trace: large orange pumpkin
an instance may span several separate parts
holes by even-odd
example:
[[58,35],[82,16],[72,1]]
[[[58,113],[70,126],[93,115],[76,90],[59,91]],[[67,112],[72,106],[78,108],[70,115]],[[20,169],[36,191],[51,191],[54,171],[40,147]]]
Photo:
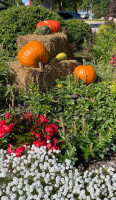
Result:
[[40,42],[36,41],[32,41],[28,42],[19,52],[18,55],[18,59],[21,64],[27,67],[31,67],[31,66],[35,67],[39,67],[39,62],[40,60],[43,64],[43,65],[47,64],[48,60],[48,53],[45,47]]
[[84,80],[85,83],[88,84],[92,83],[96,81],[96,72],[94,68],[92,66],[88,65],[81,65],[77,66],[74,70],[74,76],[78,78],[78,80]]
[[54,33],[59,31],[60,29],[60,25],[59,21],[55,20],[49,20],[45,21],[40,21],[36,26],[36,28],[37,30],[40,26],[44,25],[48,26],[51,30],[51,33]]

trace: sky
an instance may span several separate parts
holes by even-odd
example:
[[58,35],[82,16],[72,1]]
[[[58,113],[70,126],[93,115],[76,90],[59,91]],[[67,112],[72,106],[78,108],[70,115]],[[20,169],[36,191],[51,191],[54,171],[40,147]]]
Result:
[[25,5],[28,1],[29,0],[22,0],[22,1]]

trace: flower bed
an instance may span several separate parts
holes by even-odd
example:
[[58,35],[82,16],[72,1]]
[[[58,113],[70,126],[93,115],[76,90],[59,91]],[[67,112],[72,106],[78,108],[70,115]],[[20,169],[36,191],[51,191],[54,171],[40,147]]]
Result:
[[48,119],[43,115],[40,115],[40,117],[32,115],[32,113],[29,114],[25,112],[23,114],[15,115],[10,115],[10,113],[6,113],[5,117],[6,119],[0,121],[0,140],[1,148],[6,149],[7,147],[7,151],[10,156],[12,152],[17,157],[21,157],[28,145],[32,145],[33,144],[38,147],[45,146],[48,151],[50,150],[59,149],[59,145],[57,143],[58,139],[60,138],[58,132],[58,128],[59,127],[54,124],[49,123]]
[[40,148],[33,146],[27,150],[25,155],[21,157],[14,157],[14,155],[9,156],[5,150],[0,149],[0,166],[1,164],[0,171],[0,199],[3,200],[35,200],[33,199],[48,200],[78,200],[76,199],[85,200],[115,200],[116,192],[116,173],[113,168],[109,167],[108,170],[104,165],[98,169],[89,171],[79,170],[74,167],[70,160],[66,159],[64,163],[59,163],[57,156],[61,154],[60,150],[55,150],[47,152],[45,147],[40,147]]

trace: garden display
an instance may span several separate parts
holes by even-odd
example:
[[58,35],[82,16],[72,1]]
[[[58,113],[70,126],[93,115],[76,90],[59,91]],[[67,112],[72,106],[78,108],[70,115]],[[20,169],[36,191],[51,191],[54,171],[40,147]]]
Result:
[[[113,22],[107,22],[108,32],[105,25],[93,38],[89,25],[82,20],[62,20],[56,13],[44,8],[37,6],[25,6],[21,5],[5,11],[0,12],[0,33],[1,37],[0,46],[0,200],[116,200],[116,69],[115,64],[116,34]],[[34,33],[34,29],[38,21],[40,22],[39,26]],[[60,26],[65,26],[65,32],[63,28],[59,30]],[[15,57],[18,51],[18,59]]]
[[48,35],[40,35],[34,34],[23,36],[19,36],[17,40],[18,42],[18,51],[19,49],[18,58],[19,62],[17,61],[10,62],[10,69],[15,73],[9,73],[9,80],[11,80],[16,85],[18,89],[27,89],[29,82],[36,82],[37,85],[39,85],[40,90],[45,91],[49,90],[51,88],[55,85],[55,81],[57,78],[65,76],[70,73],[73,73],[74,69],[78,64],[78,62],[77,61],[73,59],[74,47],[75,46],[71,46],[68,42],[68,39],[66,33],[62,32],[57,32],[59,33],[55,33]]
[[46,21],[41,21],[36,25],[36,29],[37,29],[42,26],[44,25],[49,27],[51,29],[51,33],[55,33],[60,31],[60,25],[59,21],[55,20],[48,20]]
[[48,60],[48,53],[46,49],[42,44],[37,41],[31,41],[25,45],[19,52],[18,55],[18,59],[21,64],[27,67],[39,67],[39,61],[41,61],[43,65],[47,64]]
[[74,70],[74,75],[78,80],[82,80],[87,84],[88,84],[92,83],[96,81],[96,72],[94,68],[92,66],[88,65],[81,65],[77,66]]

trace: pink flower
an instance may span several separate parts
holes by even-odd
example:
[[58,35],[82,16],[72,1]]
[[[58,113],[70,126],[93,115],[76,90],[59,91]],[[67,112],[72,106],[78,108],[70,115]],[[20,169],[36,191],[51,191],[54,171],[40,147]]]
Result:
[[6,113],[5,116],[6,119],[9,119],[10,113]]

